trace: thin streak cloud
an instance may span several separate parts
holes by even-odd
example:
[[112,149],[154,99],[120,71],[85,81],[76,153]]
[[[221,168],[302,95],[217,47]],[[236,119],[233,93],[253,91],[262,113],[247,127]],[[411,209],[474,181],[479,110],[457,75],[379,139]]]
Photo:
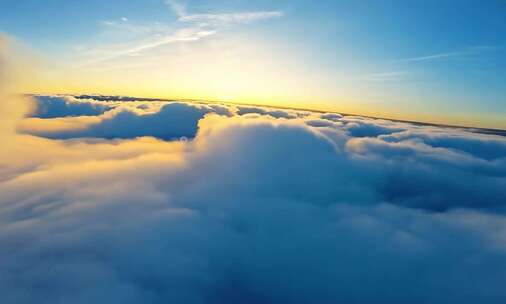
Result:
[[429,55],[412,57],[395,60],[394,62],[415,62],[432,61],[446,59],[463,57],[477,55],[489,51],[495,51],[502,49],[498,46],[494,46],[483,45],[479,46],[473,46],[461,49],[456,51],[448,52],[437,53]]
[[87,66],[107,61],[116,59],[120,57],[127,56],[139,56],[143,52],[166,45],[179,42],[190,42],[197,41],[210,36],[215,35],[218,31],[210,30],[201,30],[197,28],[184,28],[172,34],[168,34],[168,35],[153,41],[138,45],[125,50],[121,50],[102,58],[97,59],[87,62],[82,66]]
[[465,52],[450,52],[448,53],[442,53],[424,56],[415,57],[407,58],[396,60],[396,62],[413,62],[428,61],[441,59],[459,56],[466,54]]
[[184,16],[179,19],[181,21],[189,22],[204,21],[214,21],[226,23],[245,23],[260,20],[280,17],[283,16],[283,13],[279,11],[261,11],[259,12],[254,12],[222,14],[197,14]]
[[393,81],[405,79],[404,78],[409,75],[409,73],[404,71],[392,71],[394,72],[389,72],[373,73],[365,75],[364,78],[365,80],[379,82]]
[[95,64],[113,60],[125,56],[138,56],[147,51],[170,44],[180,42],[194,42],[215,35],[231,24],[248,23],[256,21],[284,16],[281,11],[258,11],[248,12],[216,14],[209,13],[195,14],[188,14],[186,6],[178,1],[169,0],[165,2],[173,13],[177,16],[177,20],[175,24],[162,23],[158,22],[151,25],[140,25],[132,23],[125,17],[120,18],[120,22],[114,21],[103,21],[102,25],[115,31],[113,36],[116,39],[125,33],[136,34],[140,36],[134,40],[120,46],[108,45],[90,48],[93,53],[100,53],[102,49],[104,54],[99,57],[94,56],[94,58],[79,66],[91,66]]
[[260,20],[281,17],[283,16],[283,12],[275,10],[273,11],[263,11],[243,12],[221,13],[216,14],[214,13],[188,14],[186,6],[180,2],[175,0],[169,0],[165,2],[173,12],[178,18],[179,21],[188,22],[201,22],[205,21],[212,22],[217,22],[229,24],[232,23],[245,23]]

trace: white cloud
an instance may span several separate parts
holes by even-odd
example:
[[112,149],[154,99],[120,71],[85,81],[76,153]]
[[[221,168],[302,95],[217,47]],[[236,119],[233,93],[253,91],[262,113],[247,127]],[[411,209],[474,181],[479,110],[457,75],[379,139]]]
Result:
[[501,49],[501,47],[493,46],[472,46],[460,49],[455,51],[449,52],[438,53],[421,56],[406,58],[395,60],[395,62],[421,62],[442,60],[456,58],[460,58],[467,57],[476,56],[485,52],[496,51]]
[[396,62],[413,62],[428,61],[453,57],[462,55],[464,53],[460,52],[449,52],[447,53],[441,53],[424,56],[415,57],[407,58],[396,60]]
[[[148,51],[172,44],[194,42],[216,35],[230,25],[242,23],[248,23],[283,16],[281,11],[259,11],[219,14],[206,13],[200,14],[189,14],[185,5],[177,1],[170,0],[165,2],[177,17],[177,21],[173,23],[156,22],[149,24],[137,24],[122,16],[119,21],[106,21],[102,22],[105,28],[104,32],[100,36],[106,37],[105,41],[99,44],[86,47],[81,47],[82,53],[88,57],[79,67],[89,67],[126,56],[133,56],[140,57]],[[117,41],[113,43],[107,40]]]
[[393,81],[401,80],[410,74],[408,72],[400,71],[395,71],[393,72],[389,72],[373,73],[365,75],[364,77],[366,80],[378,82]]
[[[68,97],[39,98],[37,112],[46,118],[23,117],[30,112],[24,97],[15,96],[5,80],[0,82],[0,266],[0,292],[2,303],[30,304],[35,303],[274,303],[505,303],[506,268],[506,138],[468,130],[286,109],[157,101],[79,100]],[[79,134],[51,139],[22,133],[20,129],[36,126]],[[1,80],[13,76],[0,47]],[[187,131],[193,135],[187,140],[172,140]]]
[[225,14],[200,14],[186,15],[180,18],[179,20],[187,22],[205,22],[203,21],[212,22],[220,22],[229,24],[232,23],[245,23],[260,20],[273,18],[280,17],[283,15],[281,11],[262,11],[258,12],[235,13]]
[[228,24],[237,23],[245,23],[260,20],[280,17],[284,14],[280,11],[260,11],[244,12],[222,13],[211,13],[189,14],[187,11],[186,5],[179,1],[175,0],[167,0],[166,2],[170,9],[174,12],[180,21],[189,22],[215,22]]
[[[466,303],[481,301],[500,303],[504,302],[503,280],[506,276],[506,217],[496,209],[502,207],[506,169],[504,158],[487,161],[479,148],[472,156],[456,147],[446,148],[405,138],[404,132],[458,134],[470,142],[495,140],[500,150],[505,138],[470,133],[465,131],[327,114],[296,115],[276,118],[261,111],[231,117],[210,115],[198,120],[199,131],[191,141],[160,141],[146,138],[131,140],[81,140],[57,141],[24,136],[21,144],[33,157],[26,157],[14,143],[9,144],[23,163],[32,162],[32,168],[11,174],[0,183],[0,259],[3,263],[0,290],[5,303],[50,303],[54,301],[108,303],[112,302],[133,303],[229,303],[247,299],[252,303],[280,302],[331,303],[342,301],[405,303],[446,303],[451,300]],[[375,130],[365,137],[355,138],[346,126],[361,123],[406,130],[376,137]],[[161,103],[127,102],[126,107],[139,107],[139,119],[146,115],[143,111],[154,113],[176,110]],[[170,130],[178,125],[166,117],[158,116],[158,123]],[[331,124],[313,127],[304,122],[322,117]],[[45,149],[30,151],[44,142]],[[278,109],[292,115],[297,111]],[[188,115],[175,115],[184,121]]]
[[[214,30],[207,30],[196,27],[188,27],[173,31],[166,31],[168,30],[157,31],[147,38],[142,38],[141,41],[135,41],[126,45],[122,45],[120,48],[116,47],[109,47],[102,49],[97,49],[93,50],[93,53],[101,53],[99,57],[92,53],[93,58],[81,65],[85,67],[94,65],[126,56],[134,57],[143,55],[144,52],[167,45],[176,43],[193,42],[215,35],[218,32]],[[150,33],[153,30],[149,29]]]
[[[473,133],[467,130],[441,128],[360,117],[344,116],[332,113],[320,114],[301,111],[247,106],[212,106],[199,104],[164,102],[149,106],[149,102],[132,102],[128,103],[112,103],[114,109],[95,117],[67,117],[48,119],[33,118],[25,120],[18,129],[26,133],[56,139],[87,138],[133,138],[147,136],[168,140],[199,137],[197,127],[213,123],[217,126],[233,123],[246,126],[253,125],[257,121],[276,126],[276,130],[291,126],[306,129],[329,141],[339,150],[350,154],[346,157],[362,159],[378,170],[369,168],[360,170],[370,171],[371,176],[391,172],[390,175],[379,178],[375,196],[382,197],[391,203],[433,210],[441,210],[457,207],[490,208],[499,206],[496,201],[506,200],[501,187],[506,182],[502,176],[506,167],[506,141],[505,137]],[[460,184],[469,180],[480,186],[475,189],[462,189]],[[221,143],[222,150],[218,155],[227,155],[233,148]],[[341,163],[352,172],[359,170],[346,161]],[[315,180],[325,181],[323,171],[315,174]],[[231,118],[202,119],[213,114]],[[240,153],[254,153],[255,148],[251,147]],[[337,176],[327,176],[328,181],[342,179]],[[409,169],[402,169],[406,162],[413,163]],[[323,166],[331,169],[332,164],[317,166],[318,170]],[[366,190],[370,185],[359,185]],[[102,103],[111,106],[111,100]],[[419,186],[422,182],[429,190]],[[61,111],[54,107],[56,115]],[[272,143],[264,144],[273,148]],[[233,155],[225,157],[233,159]],[[50,118],[52,113],[46,113]],[[427,191],[432,195],[426,196]],[[237,146],[244,147],[244,143]],[[345,192],[347,188],[339,190]],[[288,149],[285,154],[291,153]]]

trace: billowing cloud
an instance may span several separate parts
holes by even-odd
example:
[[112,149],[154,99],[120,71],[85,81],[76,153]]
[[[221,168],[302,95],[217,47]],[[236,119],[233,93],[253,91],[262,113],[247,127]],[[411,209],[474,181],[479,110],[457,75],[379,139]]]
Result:
[[[85,117],[69,118],[61,118],[51,121],[36,119],[27,120],[28,124],[20,129],[28,133],[51,138],[63,139],[85,137],[94,137],[110,139],[117,138],[132,138],[150,136],[168,140],[183,137],[194,137],[197,130],[197,123],[206,114],[211,112],[226,115],[231,115],[220,106],[195,105],[184,103],[166,103],[153,113],[142,111],[150,108],[148,104],[140,104],[134,108],[119,106],[113,110],[98,117],[89,118]],[[46,116],[56,115],[63,116],[59,108],[55,107],[53,112],[44,112]],[[87,103],[79,102],[78,105],[87,105]],[[82,110],[87,108],[76,106]],[[48,105],[43,104],[46,110]]]
[[254,106],[238,106],[238,115],[242,115],[254,113],[256,114],[269,115],[276,118],[285,118],[289,119],[294,118],[301,116],[304,116],[305,113],[298,112],[294,111],[279,109],[270,109],[262,107]]
[[456,130],[452,132],[448,132],[443,129],[437,128],[432,129],[416,130],[407,130],[403,132],[399,132],[384,136],[381,136],[381,139],[387,142],[393,142],[410,141],[424,143],[432,147],[441,147],[470,154],[476,157],[491,160],[506,157],[506,142],[503,137],[493,136],[489,136],[482,134],[470,134],[469,132]]
[[304,303],[477,303],[503,303],[506,299],[503,283],[506,279],[506,217],[504,213],[506,198],[506,138],[472,131],[326,113],[301,112],[294,110],[180,102],[95,100],[75,101],[111,108],[94,116],[75,116],[84,112],[81,106],[61,111],[61,99],[40,97],[50,104],[34,102],[45,109],[45,118],[16,116],[17,133],[10,134],[0,171],[0,289],[3,303]]
[[405,130],[406,126],[401,125],[403,124],[377,119],[373,119],[362,117],[347,117],[340,120],[346,123],[345,128],[350,135],[354,137],[375,137],[380,135],[391,134],[400,131]]
[[35,112],[30,115],[31,117],[44,118],[51,118],[73,116],[97,116],[107,111],[113,107],[92,101],[81,101],[69,96],[39,96],[36,98],[37,106]]

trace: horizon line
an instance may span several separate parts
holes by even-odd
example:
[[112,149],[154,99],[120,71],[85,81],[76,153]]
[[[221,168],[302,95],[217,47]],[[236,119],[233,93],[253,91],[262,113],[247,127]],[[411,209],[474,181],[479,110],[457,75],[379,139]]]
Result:
[[506,136],[506,129],[500,128],[481,127],[466,125],[439,123],[430,121],[414,120],[390,118],[384,116],[366,115],[354,113],[347,113],[334,110],[321,110],[309,108],[292,106],[269,105],[236,101],[211,100],[207,99],[179,98],[164,98],[142,97],[126,95],[113,95],[97,93],[83,93],[79,94],[69,93],[47,93],[43,94],[39,93],[22,93],[23,95],[38,96],[48,96],[44,94],[47,94],[58,96],[71,96],[76,97],[85,96],[96,97],[100,96],[107,97],[121,97],[132,98],[141,101],[141,100],[148,101],[165,101],[172,102],[176,101],[208,103],[210,104],[215,103],[222,103],[224,104],[274,108],[292,110],[306,111],[318,113],[333,113],[345,116],[356,116],[375,119],[389,120],[395,122],[407,123],[449,128],[472,129],[486,131],[490,132],[477,132],[482,133],[502,136]]

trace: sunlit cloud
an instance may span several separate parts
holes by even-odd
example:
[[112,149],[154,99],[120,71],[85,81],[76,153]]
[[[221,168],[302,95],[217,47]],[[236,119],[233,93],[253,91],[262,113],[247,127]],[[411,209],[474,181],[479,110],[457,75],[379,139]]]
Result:
[[505,302],[504,283],[506,276],[506,137],[488,130],[448,127],[296,109],[191,101],[148,100],[97,95],[74,96],[60,95],[27,97],[13,94],[18,75],[16,66],[29,60],[13,61],[4,40],[0,39],[0,206],[0,292],[3,303],[190,303],[194,304],[217,303],[354,303],[448,303]]
[[[341,300],[373,302],[380,298],[390,303],[423,302],[446,303],[448,297],[466,304],[469,298],[479,299],[486,293],[491,303],[503,303],[503,279],[506,275],[506,218],[502,212],[505,203],[506,145],[505,137],[476,133],[471,130],[429,126],[337,114],[262,107],[136,100],[132,101],[81,99],[67,96],[37,97],[37,107],[46,107],[45,118],[17,117],[22,125],[55,126],[66,131],[84,127],[88,133],[68,137],[34,132],[28,136],[22,127],[8,142],[8,151],[0,160],[0,257],[4,264],[0,289],[7,303],[37,303],[41,301],[154,303],[226,303],[233,299],[249,299],[250,303],[285,302],[301,299],[309,303],[333,303]],[[97,105],[114,107],[95,112],[96,116],[68,116],[85,112]],[[474,187],[461,187],[471,182]]]
[[[456,11],[452,5],[432,3],[420,7],[401,1],[385,6],[375,3],[365,6],[355,5],[349,1],[325,1],[313,6],[306,0],[280,1],[140,0],[122,0],[120,7],[109,1],[81,2],[72,3],[62,0],[53,0],[51,6],[35,0],[31,10],[3,1],[1,5],[1,29],[17,36],[38,53],[45,67],[39,80],[24,84],[22,92],[47,94],[62,93],[83,94],[94,93],[142,96],[153,98],[180,98],[231,101],[255,104],[291,106],[321,110],[332,110],[384,117],[496,128],[505,128],[504,111],[505,46],[502,37],[506,27],[496,3],[480,4],[465,2]],[[63,18],[52,18],[62,12],[66,12]]]

